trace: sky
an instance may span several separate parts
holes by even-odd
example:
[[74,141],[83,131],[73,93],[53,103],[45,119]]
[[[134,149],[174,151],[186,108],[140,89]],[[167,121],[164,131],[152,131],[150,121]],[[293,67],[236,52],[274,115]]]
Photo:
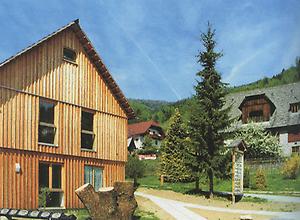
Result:
[[50,1],[40,0],[0,0],[0,63],[4,60],[59,28],[78,18],[81,26],[92,42],[103,61],[127,98],[149,99],[171,101],[175,101],[192,96],[197,79],[196,74],[202,68],[197,62],[196,56],[203,48],[200,41],[200,33],[207,31],[207,21],[211,23],[216,31],[217,50],[224,54],[217,64],[217,69],[225,82],[232,86],[244,84],[269,76],[280,73],[283,68],[287,68],[293,65],[297,56],[300,56],[300,0],[257,0],[250,1],[238,0],[234,1],[204,0],[96,0],[69,1],[55,0]]

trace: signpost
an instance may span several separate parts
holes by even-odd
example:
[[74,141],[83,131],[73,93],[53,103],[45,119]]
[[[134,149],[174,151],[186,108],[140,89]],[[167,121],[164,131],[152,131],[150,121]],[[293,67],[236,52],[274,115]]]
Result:
[[232,200],[234,204],[235,202],[235,195],[242,194],[243,192],[243,180],[244,162],[244,152],[238,151],[233,151],[233,170],[232,195]]
[[242,195],[243,193],[243,184],[244,164],[244,151],[246,151],[246,146],[243,140],[235,140],[227,147],[232,148],[232,202],[234,205],[235,201],[235,196],[238,195]]

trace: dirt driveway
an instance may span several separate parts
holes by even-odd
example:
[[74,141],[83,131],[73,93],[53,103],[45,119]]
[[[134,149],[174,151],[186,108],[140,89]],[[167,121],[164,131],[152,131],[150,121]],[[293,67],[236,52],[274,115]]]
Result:
[[[275,216],[272,216],[273,213],[277,215],[283,212],[300,211],[300,203],[279,203],[265,202],[261,203],[251,202],[240,202],[233,205],[228,200],[216,199],[212,199],[210,200],[200,196],[186,195],[178,193],[171,191],[140,188],[138,192],[154,196],[165,199],[168,199],[177,202],[186,203],[190,204],[189,207],[183,207],[188,211],[187,213],[191,216],[196,213],[199,215],[199,219],[203,219],[202,216],[206,219],[237,219],[244,214],[238,213],[230,213],[236,210],[245,210],[251,212],[250,210],[254,210],[253,214],[251,214],[254,219],[264,220],[267,219],[271,219]],[[180,209],[180,204],[177,206],[169,207],[174,209],[169,213],[165,210],[169,211],[168,207],[165,206],[163,211],[162,209],[163,208],[152,202],[155,205],[149,205],[148,203],[148,208],[152,206],[152,212],[157,213],[157,216],[161,219],[177,219],[171,216],[177,211],[175,209]],[[207,211],[206,207],[212,207],[218,209],[218,211],[208,210]],[[184,218],[187,219],[192,219],[190,218]]]

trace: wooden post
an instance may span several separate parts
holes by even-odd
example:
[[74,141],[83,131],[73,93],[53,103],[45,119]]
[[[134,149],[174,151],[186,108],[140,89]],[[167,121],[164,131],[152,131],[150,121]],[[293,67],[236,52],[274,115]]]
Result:
[[164,175],[161,175],[160,178],[160,186],[163,186],[164,182]]
[[235,185],[234,187],[235,181],[234,182],[235,174],[235,151],[232,151],[232,204],[235,204],[235,192],[234,194]]

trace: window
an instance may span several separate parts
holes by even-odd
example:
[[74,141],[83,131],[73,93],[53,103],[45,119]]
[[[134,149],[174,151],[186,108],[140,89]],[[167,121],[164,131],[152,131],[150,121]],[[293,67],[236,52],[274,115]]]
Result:
[[63,51],[63,58],[68,61],[75,62],[76,62],[76,52],[73,50],[69,48],[64,48]]
[[56,129],[55,125],[54,124],[54,116],[55,104],[50,102],[44,101],[41,100],[39,104],[39,119],[38,138],[38,142],[42,143],[53,144],[54,144]]
[[48,188],[50,192],[46,199],[46,207],[59,207],[63,206],[63,200],[62,179],[62,165],[60,164],[48,163],[40,162],[39,165],[39,190],[41,194],[41,188]]
[[300,107],[300,102],[296,103],[294,103],[290,104],[290,108],[289,111],[292,111],[290,112],[295,113],[299,111]]
[[252,121],[257,122],[264,121],[263,112],[262,110],[257,110],[259,111],[251,111],[249,114],[249,120]]
[[292,154],[295,154],[300,155],[300,146],[296,146],[292,147]]
[[93,148],[94,136],[95,136],[93,132],[93,124],[94,114],[90,112],[86,111],[82,111],[81,120],[81,148],[85,149],[89,149],[92,150]]
[[103,183],[103,170],[101,168],[97,167],[89,166],[85,166],[84,169],[84,184],[89,183],[92,185],[93,185],[94,189],[97,191],[103,186],[102,181]]

